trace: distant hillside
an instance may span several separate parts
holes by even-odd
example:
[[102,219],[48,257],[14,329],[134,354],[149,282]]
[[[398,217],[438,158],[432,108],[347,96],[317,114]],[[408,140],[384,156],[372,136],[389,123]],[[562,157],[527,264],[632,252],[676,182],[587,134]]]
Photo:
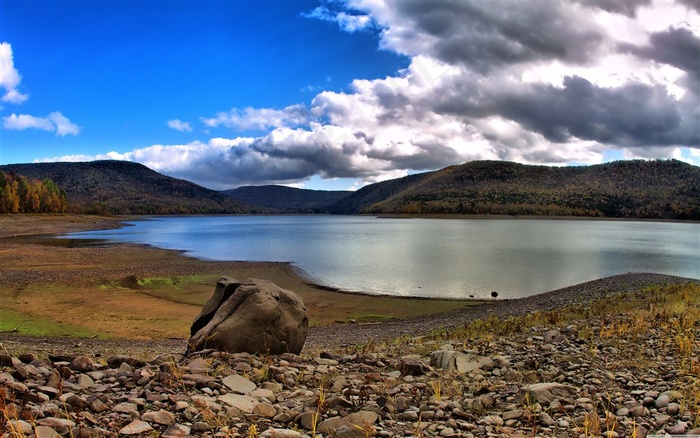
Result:
[[700,219],[700,168],[676,160],[636,161],[615,162],[591,166],[561,167],[536,166],[496,161],[476,161],[435,171],[369,185],[333,205],[330,212],[342,214],[474,214],[549,215],[683,219]]
[[271,209],[287,213],[307,213],[326,212],[329,206],[350,195],[351,191],[327,191],[300,189],[274,185],[264,186],[247,186],[221,192],[230,197],[249,205],[262,208]]
[[0,166],[0,171],[18,173],[27,177],[42,180],[48,177],[66,192],[70,210],[80,212],[122,214],[194,214],[217,213],[253,213],[254,209],[234,199],[228,197],[216,191],[207,189],[190,182],[162,175],[140,164],[129,161],[103,161],[62,163],[39,163],[6,165]]

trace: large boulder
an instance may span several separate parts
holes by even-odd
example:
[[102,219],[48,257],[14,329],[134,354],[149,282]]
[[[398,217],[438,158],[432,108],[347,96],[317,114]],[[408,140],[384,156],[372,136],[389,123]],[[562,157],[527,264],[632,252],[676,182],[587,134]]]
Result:
[[188,352],[211,349],[234,353],[245,352],[253,354],[259,353],[276,354],[289,353],[300,354],[308,332],[308,319],[305,306],[302,301],[295,293],[281,288],[269,281],[252,278],[244,281],[224,277],[218,281],[213,295],[207,302],[191,326],[191,337],[188,343]]

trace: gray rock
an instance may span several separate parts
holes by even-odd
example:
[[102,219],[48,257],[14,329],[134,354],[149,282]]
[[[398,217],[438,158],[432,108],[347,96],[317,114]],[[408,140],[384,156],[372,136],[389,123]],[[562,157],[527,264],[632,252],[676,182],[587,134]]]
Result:
[[243,395],[233,394],[229,393],[218,397],[217,400],[233,407],[241,411],[249,414],[253,412],[255,407],[259,402],[255,398]]
[[302,438],[303,434],[297,431],[289,429],[284,429],[272,428],[263,432],[260,436],[263,438]]
[[233,392],[245,395],[250,393],[256,389],[256,384],[252,382],[244,377],[236,374],[233,374],[223,379],[222,383]]
[[63,437],[52,428],[47,426],[41,426],[36,426],[34,431],[36,438],[61,438]]
[[123,413],[127,414],[133,417],[139,417],[138,410],[138,406],[134,403],[127,402],[123,402],[114,406],[112,409],[114,412]]
[[89,372],[93,370],[95,366],[93,362],[89,357],[85,356],[78,356],[72,360],[68,366],[71,370],[75,371],[84,372]]
[[217,282],[214,294],[206,304],[191,326],[191,337],[188,343],[188,352],[210,348],[233,353],[241,352],[279,354],[289,352],[297,354],[301,352],[308,332],[308,319],[305,306],[300,298],[292,292],[281,288],[269,281],[256,279],[249,279],[242,282],[224,277]]
[[679,404],[674,402],[675,403],[669,403],[667,407],[667,414],[673,416],[679,414],[681,407]]
[[550,415],[545,412],[541,412],[539,415],[538,419],[540,424],[545,427],[550,427],[555,425],[556,423],[552,418]]
[[119,430],[119,433],[125,435],[137,435],[143,433],[152,431],[153,429],[150,424],[144,421],[139,420],[135,420],[131,422],[131,423]]
[[520,389],[520,396],[522,400],[529,398],[530,402],[537,402],[544,406],[549,404],[556,398],[564,401],[570,404],[574,401],[578,390],[574,387],[558,383],[547,382],[549,383],[538,383],[526,386]]
[[253,410],[253,414],[263,417],[268,418],[273,418],[276,416],[277,412],[276,408],[272,404],[268,403],[262,403],[255,405]]
[[439,350],[431,353],[431,365],[450,371],[456,371],[462,373],[467,373],[477,369],[484,369],[488,371],[494,369],[495,363],[491,358],[449,350]]
[[166,429],[161,436],[161,438],[169,438],[186,437],[190,436],[191,428],[181,424],[173,424]]
[[659,409],[666,407],[670,402],[669,396],[665,394],[661,394],[656,400],[654,404],[656,408]]
[[161,409],[158,411],[151,411],[144,413],[141,417],[142,420],[163,425],[174,425],[176,421],[175,415],[165,410]]

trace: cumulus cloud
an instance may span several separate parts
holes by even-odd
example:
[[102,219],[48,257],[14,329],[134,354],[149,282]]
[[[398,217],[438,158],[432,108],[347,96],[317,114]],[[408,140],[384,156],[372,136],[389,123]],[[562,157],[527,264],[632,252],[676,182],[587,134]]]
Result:
[[19,85],[22,78],[14,66],[13,54],[11,45],[5,41],[0,44],[0,87],[4,88],[5,92],[1,99],[5,102],[16,104],[22,103],[27,100],[28,96],[20,92],[17,88]]
[[13,130],[38,129],[53,132],[58,136],[74,135],[78,135],[80,131],[80,127],[69,121],[69,119],[59,112],[52,112],[46,117],[37,117],[25,114],[12,114],[3,118],[3,128],[9,130]]
[[168,120],[167,124],[169,127],[178,131],[185,132],[189,132],[193,131],[191,126],[188,122],[184,122],[178,119],[174,119],[169,121]]
[[[338,22],[347,32],[363,28],[377,33],[381,48],[409,57],[408,67],[387,78],[354,80],[345,92],[322,91],[307,105],[293,105],[283,108],[237,108],[200,119],[209,129],[228,130],[233,139],[220,138],[183,145],[158,145],[129,152],[124,158],[139,161],[157,170],[218,189],[247,184],[277,183],[294,184],[317,175],[323,178],[353,178],[365,183],[477,159],[509,160],[535,164],[600,163],[611,150],[621,151],[624,157],[668,158],[682,156],[694,160],[700,147],[700,104],[698,95],[700,71],[700,16],[694,2],[585,0],[569,2],[536,1],[497,3],[439,0],[420,2],[393,0],[352,0],[331,4],[342,12],[322,6],[307,14],[307,18]],[[241,133],[256,132],[254,137],[235,137]]]

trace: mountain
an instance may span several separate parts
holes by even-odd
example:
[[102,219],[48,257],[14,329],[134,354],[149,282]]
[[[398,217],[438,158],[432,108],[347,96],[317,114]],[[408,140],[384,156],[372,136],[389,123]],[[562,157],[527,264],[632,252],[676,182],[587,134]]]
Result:
[[539,215],[585,216],[672,219],[700,219],[700,168],[675,160],[663,160],[649,161],[636,160],[613,162],[599,165],[566,167],[537,166],[498,161],[476,161],[435,171],[369,185],[332,205],[329,212],[340,214],[470,214]]
[[66,193],[71,210],[81,212],[119,214],[185,214],[246,213],[263,212],[213,190],[208,189],[187,181],[162,175],[141,164],[124,161],[107,160],[88,162],[13,164],[0,166],[0,171],[17,173],[27,177],[42,180],[49,177]]
[[288,213],[315,213],[327,211],[328,207],[353,193],[349,191],[329,191],[301,189],[274,185],[264,186],[247,186],[221,192],[230,197],[246,204],[257,207]]
[[172,214],[325,212],[339,214],[481,214],[582,216],[700,220],[700,168],[676,160],[636,161],[615,162],[590,166],[560,167],[537,166],[498,161],[475,161],[439,170],[373,184],[354,192],[333,192],[305,190],[279,186],[244,187],[222,192],[207,189],[190,182],[162,175],[138,163],[119,161],[17,164],[0,166],[0,171],[17,173],[31,179],[51,179],[66,193],[71,211],[120,214]]

